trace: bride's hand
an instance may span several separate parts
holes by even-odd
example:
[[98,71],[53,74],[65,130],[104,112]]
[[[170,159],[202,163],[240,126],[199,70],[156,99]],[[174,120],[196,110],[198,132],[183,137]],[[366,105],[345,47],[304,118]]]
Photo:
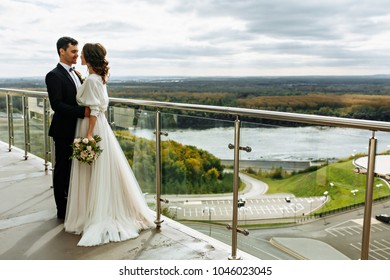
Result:
[[89,141],[96,142],[92,135],[88,134],[86,137]]

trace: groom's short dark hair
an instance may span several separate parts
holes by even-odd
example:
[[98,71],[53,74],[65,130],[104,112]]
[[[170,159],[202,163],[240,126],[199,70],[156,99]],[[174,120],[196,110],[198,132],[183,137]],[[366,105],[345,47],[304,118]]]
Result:
[[57,52],[59,56],[60,54],[60,49],[62,49],[66,50],[69,45],[70,44],[75,46],[78,45],[78,41],[70,37],[62,37],[58,39],[57,44]]

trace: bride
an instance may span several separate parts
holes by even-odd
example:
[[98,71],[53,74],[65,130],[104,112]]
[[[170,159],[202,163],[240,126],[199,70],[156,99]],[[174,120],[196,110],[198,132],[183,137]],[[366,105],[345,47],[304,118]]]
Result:
[[130,239],[138,236],[140,231],[154,227],[152,211],[148,207],[137,181],[119,144],[108,123],[104,113],[109,103],[106,85],[109,67],[106,58],[106,49],[100,44],[93,44],[89,43],[83,46],[81,57],[82,65],[87,65],[89,74],[77,93],[77,101],[79,105],[91,107],[91,114],[90,118],[79,119],[76,128],[76,137],[86,137],[93,140],[93,135],[99,135],[102,140],[98,143],[103,152],[91,165],[79,162],[76,158],[72,160],[72,167],[66,216],[64,223],[65,231],[76,234],[83,234],[77,246],[91,246]]

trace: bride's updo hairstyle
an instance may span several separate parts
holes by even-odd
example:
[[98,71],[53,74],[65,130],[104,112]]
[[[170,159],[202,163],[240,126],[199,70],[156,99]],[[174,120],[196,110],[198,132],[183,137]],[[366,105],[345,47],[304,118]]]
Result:
[[84,45],[82,50],[85,61],[88,63],[94,72],[102,77],[103,83],[104,85],[106,82],[107,77],[108,79],[109,73],[109,69],[108,65],[109,63],[106,59],[106,54],[107,54],[106,50],[102,44],[98,43],[94,44],[92,43],[88,43]]

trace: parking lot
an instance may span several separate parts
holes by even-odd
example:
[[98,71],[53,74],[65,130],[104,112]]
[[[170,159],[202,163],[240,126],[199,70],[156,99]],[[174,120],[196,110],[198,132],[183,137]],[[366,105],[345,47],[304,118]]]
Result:
[[[290,198],[288,203],[285,197],[271,197],[264,196],[264,198],[252,199],[244,200],[243,206],[239,208],[239,218],[241,219],[251,220],[288,217],[300,217],[308,214],[324,204],[324,197]],[[178,219],[211,220],[230,220],[232,216],[232,200],[203,200],[177,201],[170,207],[172,212]]]
[[[336,239],[349,245],[348,246],[360,254],[362,243],[361,244],[362,229],[362,225],[363,219],[360,218],[356,219],[352,219],[330,227],[325,229],[326,232],[330,234],[330,239]],[[390,224],[387,224],[380,222],[373,218],[371,221],[371,232],[370,234],[371,238],[369,254],[369,259],[378,260],[390,260]]]

